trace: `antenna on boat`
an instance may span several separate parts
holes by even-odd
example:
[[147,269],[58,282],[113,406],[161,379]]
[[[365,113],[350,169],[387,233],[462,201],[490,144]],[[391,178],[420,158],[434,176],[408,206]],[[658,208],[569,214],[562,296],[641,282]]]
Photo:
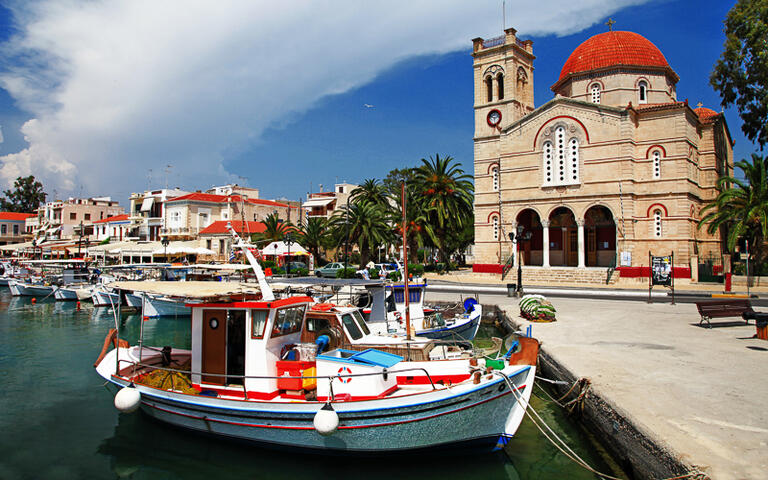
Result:
[[250,250],[250,245],[243,240],[232,227],[231,222],[227,221],[227,228],[233,236],[234,242],[233,248],[240,248],[244,253],[256,275],[262,294],[262,299],[266,301],[271,301],[275,299],[274,294],[266,279],[266,277],[258,261]]
[[411,337],[410,307],[409,302],[408,275],[407,241],[406,240],[406,206],[405,183],[404,181],[401,185],[402,191],[401,195],[402,201],[402,227],[403,249],[403,256],[404,268],[403,272],[404,286],[406,330],[406,339],[410,341]]

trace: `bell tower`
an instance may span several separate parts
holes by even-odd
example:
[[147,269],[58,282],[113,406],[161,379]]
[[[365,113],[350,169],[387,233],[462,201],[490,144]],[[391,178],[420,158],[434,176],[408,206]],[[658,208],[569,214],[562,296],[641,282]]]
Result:
[[475,140],[498,136],[502,128],[518,120],[534,109],[533,78],[533,49],[531,40],[522,41],[518,39],[514,28],[507,28],[502,36],[489,39],[473,38],[474,98],[475,122]]

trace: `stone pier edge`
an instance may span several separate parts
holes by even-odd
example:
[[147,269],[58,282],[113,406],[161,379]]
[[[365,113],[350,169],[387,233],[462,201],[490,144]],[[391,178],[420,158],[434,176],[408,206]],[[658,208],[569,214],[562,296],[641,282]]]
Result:
[[[659,438],[634,423],[630,415],[611,401],[592,385],[583,401],[584,405],[579,416],[573,417],[595,435],[602,445],[632,478],[653,480],[688,475],[692,478],[707,479],[704,475],[698,477],[694,475],[701,472],[698,468],[683,461],[681,454],[675,451]],[[559,395],[563,395],[578,378],[548,351],[543,343],[540,350],[537,372],[541,377],[567,382],[569,385],[552,385]],[[498,319],[511,331],[521,330],[523,325],[514,321],[497,305],[484,306],[489,311],[494,310]],[[576,397],[573,392],[566,400]]]

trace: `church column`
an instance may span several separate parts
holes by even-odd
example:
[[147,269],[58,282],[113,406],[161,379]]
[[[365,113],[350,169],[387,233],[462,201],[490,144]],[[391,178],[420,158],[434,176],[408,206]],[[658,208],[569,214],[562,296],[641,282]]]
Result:
[[548,220],[541,221],[543,229],[543,256],[542,267],[550,267],[550,251],[549,244],[550,246],[549,237],[549,229],[550,221]]
[[585,268],[585,253],[584,220],[578,220],[577,223],[578,232],[577,236],[578,240],[578,268]]

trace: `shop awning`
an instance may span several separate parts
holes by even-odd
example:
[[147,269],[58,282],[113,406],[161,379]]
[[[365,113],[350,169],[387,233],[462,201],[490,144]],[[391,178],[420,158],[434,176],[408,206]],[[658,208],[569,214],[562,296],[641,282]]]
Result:
[[144,198],[141,206],[140,211],[144,212],[146,211],[150,211],[154,203],[154,197],[146,197],[148,198]]
[[316,207],[325,206],[335,201],[335,198],[317,198],[315,199],[311,199],[303,203],[301,207]]

